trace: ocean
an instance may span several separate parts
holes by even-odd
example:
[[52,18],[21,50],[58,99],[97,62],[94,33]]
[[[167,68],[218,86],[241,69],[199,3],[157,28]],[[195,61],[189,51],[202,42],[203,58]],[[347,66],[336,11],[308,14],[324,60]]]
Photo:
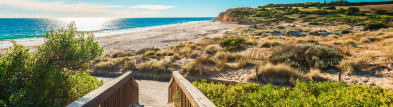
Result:
[[41,37],[52,29],[57,30],[66,27],[66,25],[73,21],[75,22],[78,31],[85,32],[94,32],[96,36],[102,36],[120,33],[125,33],[137,31],[157,28],[171,26],[175,26],[179,24],[190,23],[194,22],[203,21],[213,20],[213,17],[205,17],[201,18],[0,18],[0,40],[19,39],[24,38],[24,39],[28,38],[32,38]]

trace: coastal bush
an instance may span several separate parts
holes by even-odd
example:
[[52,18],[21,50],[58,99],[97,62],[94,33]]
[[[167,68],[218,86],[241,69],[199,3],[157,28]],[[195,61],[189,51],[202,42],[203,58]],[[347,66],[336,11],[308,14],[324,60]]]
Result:
[[321,69],[325,69],[335,67],[340,61],[342,57],[340,54],[339,50],[325,46],[321,45],[308,44],[305,44],[301,45],[284,45],[274,48],[272,53],[271,60],[274,64],[281,63],[286,63],[292,66],[293,67],[301,68],[303,70],[308,70],[311,68]]
[[364,30],[371,30],[383,28],[388,28],[389,26],[383,23],[371,22],[370,23],[366,23],[363,29]]
[[346,12],[347,15],[355,15],[358,11],[359,13],[360,9],[356,7],[349,7]]
[[95,77],[90,76],[89,70],[85,70],[89,64],[90,61],[102,54],[103,50],[94,40],[94,33],[78,33],[74,23],[70,23],[67,28],[56,31],[51,30],[50,32],[44,35],[45,43],[36,47],[36,50],[30,50],[20,45],[13,41],[14,45],[8,48],[4,55],[0,56],[0,101],[2,106],[64,106],[68,104],[98,87],[102,85],[102,81],[98,81]]
[[337,8],[334,6],[327,6],[329,7],[325,7],[324,9],[329,10],[335,10]]
[[377,15],[383,15],[387,13],[387,11],[383,9],[372,9],[373,13]]
[[324,10],[313,10],[315,11],[310,11],[311,15],[312,14],[324,15],[328,14],[328,11]]
[[246,43],[244,39],[242,38],[230,38],[226,39],[222,41],[221,40],[220,46],[224,48],[224,50],[231,51],[235,51],[240,49],[244,47],[245,47],[245,43]]
[[269,84],[261,86],[258,84],[242,84],[240,83],[236,84],[228,85],[217,83],[208,83],[205,81],[198,82],[194,81],[193,85],[197,88],[208,98],[217,106],[224,107],[247,107],[280,106],[292,107],[309,106],[392,106],[393,96],[393,91],[388,89],[377,86],[357,85],[359,84],[352,85],[348,85],[342,82],[322,82],[316,84],[312,82],[306,82],[298,81],[293,88],[285,87],[277,87]]
[[239,8],[232,10],[229,14],[230,16],[237,17],[250,15],[255,14],[255,10],[251,8]]

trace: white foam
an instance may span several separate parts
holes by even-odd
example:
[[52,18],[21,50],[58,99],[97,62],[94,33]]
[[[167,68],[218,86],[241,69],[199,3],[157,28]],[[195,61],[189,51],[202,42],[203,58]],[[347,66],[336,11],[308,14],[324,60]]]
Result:
[[129,33],[143,31],[155,29],[171,27],[186,25],[191,24],[202,22],[206,22],[204,21],[191,21],[189,22],[173,24],[162,25],[146,27],[141,27],[128,29],[116,30],[112,30],[97,32],[95,32],[95,36],[97,37],[108,36],[119,34]]

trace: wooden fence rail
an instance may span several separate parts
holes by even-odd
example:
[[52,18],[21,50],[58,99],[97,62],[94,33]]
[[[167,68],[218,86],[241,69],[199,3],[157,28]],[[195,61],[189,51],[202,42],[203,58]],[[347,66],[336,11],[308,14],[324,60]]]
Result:
[[132,76],[132,72],[126,72],[121,76],[107,83],[95,90],[94,90],[81,98],[68,105],[67,107],[127,107],[131,105],[129,104],[138,104],[139,96],[138,98],[139,91],[139,87],[137,83],[133,78]]
[[168,103],[172,103],[176,106],[185,107],[216,107],[207,97],[198,90],[195,86],[182,76],[179,72],[175,71],[173,71],[173,75],[170,81],[168,89]]

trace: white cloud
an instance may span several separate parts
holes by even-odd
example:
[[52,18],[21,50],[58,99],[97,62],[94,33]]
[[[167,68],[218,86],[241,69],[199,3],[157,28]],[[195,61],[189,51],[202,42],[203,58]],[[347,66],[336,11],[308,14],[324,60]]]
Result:
[[163,10],[176,7],[178,6],[172,6],[158,5],[136,5],[134,6],[130,6],[130,8],[140,8],[154,10]]
[[[125,6],[119,5],[105,5],[86,3],[81,2],[77,3],[52,2],[46,2],[34,0],[0,0],[0,6],[4,6],[5,7],[19,10],[30,11],[39,11],[37,12],[41,14],[24,14],[12,13],[11,17],[12,16],[17,17],[143,17],[152,16],[158,14],[158,12],[152,11],[135,12],[124,9]],[[6,16],[6,14],[2,13],[0,13],[0,17]]]

